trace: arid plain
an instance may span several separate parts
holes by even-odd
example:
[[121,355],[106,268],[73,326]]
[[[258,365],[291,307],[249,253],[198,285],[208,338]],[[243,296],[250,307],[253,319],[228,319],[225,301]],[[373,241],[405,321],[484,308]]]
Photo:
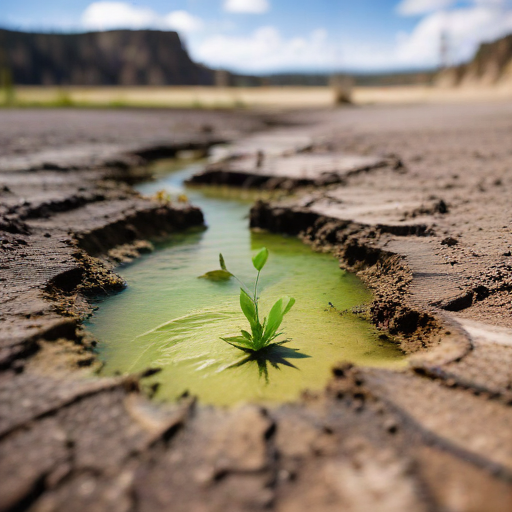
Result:
[[[61,511],[86,511],[229,511],[252,510],[506,512],[512,501],[512,145],[512,102],[499,95],[455,102],[441,92],[436,100],[386,101],[335,108],[320,104],[289,108],[199,109],[4,109],[0,111],[0,275],[2,283],[0,355],[0,510]],[[165,204],[139,196],[131,187],[151,161],[191,153],[206,155],[221,142],[225,149],[206,165],[197,180],[203,183],[279,189],[282,199],[255,203],[250,220],[251,227],[297,236],[318,250],[334,252],[343,267],[358,273],[375,295],[365,315],[408,355],[408,367],[401,371],[363,368],[333,360],[333,377],[323,393],[305,393],[300,401],[269,408],[251,404],[232,409],[205,407],[189,396],[174,404],[154,404],[144,391],[144,374],[105,378],[94,376],[99,364],[92,341],[82,327],[91,294],[119,291],[124,285],[116,273],[117,262],[132,260],[149,248],[146,242],[204,222],[200,210],[187,203]]]

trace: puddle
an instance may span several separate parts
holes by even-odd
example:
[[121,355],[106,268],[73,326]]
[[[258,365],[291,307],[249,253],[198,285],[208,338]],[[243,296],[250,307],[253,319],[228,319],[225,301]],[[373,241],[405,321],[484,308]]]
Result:
[[[100,356],[105,363],[104,374],[136,372],[157,367],[163,371],[144,381],[149,385],[158,384],[155,399],[174,400],[187,391],[206,404],[229,405],[245,401],[274,402],[295,400],[304,389],[320,390],[330,378],[330,369],[335,362],[348,361],[368,366],[401,367],[405,359],[395,344],[381,340],[374,326],[350,313],[339,315],[340,311],[367,303],[372,299],[370,293],[356,276],[340,270],[337,261],[330,255],[315,253],[296,239],[274,235],[249,232],[247,217],[253,197],[240,198],[244,193],[218,189],[184,189],[183,181],[201,167],[195,164],[179,170],[160,166],[161,176],[156,181],[137,186],[141,193],[150,195],[164,188],[173,196],[186,192],[192,203],[203,209],[208,227],[206,231],[174,235],[156,251],[118,271],[128,284],[126,291],[103,300],[87,325],[100,341]],[[218,253],[223,252],[229,269],[246,283],[253,283],[255,275],[250,259],[255,250],[264,246],[269,249],[270,255],[260,280],[260,309],[266,314],[274,302],[283,295],[293,296],[297,302],[285,318],[282,327],[291,342],[270,352],[265,358],[249,359],[244,353],[220,340],[220,336],[232,336],[249,327],[239,308],[239,287],[235,281],[216,283],[197,277],[205,272],[219,268]]]

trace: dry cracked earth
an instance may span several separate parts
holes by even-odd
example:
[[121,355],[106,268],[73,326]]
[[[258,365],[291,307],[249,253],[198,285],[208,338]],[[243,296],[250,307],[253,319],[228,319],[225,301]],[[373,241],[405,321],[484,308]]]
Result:
[[[262,112],[11,110],[0,111],[0,280],[0,510],[40,512],[228,512],[255,511],[504,512],[512,510],[512,105],[505,103],[467,105],[419,105],[273,113]],[[124,285],[114,266],[152,248],[148,241],[204,222],[200,210],[186,203],[164,203],[141,197],[130,187],[152,159],[179,156],[181,151],[210,152],[210,162],[191,182],[283,190],[283,200],[255,203],[249,220],[253,228],[295,235],[318,250],[335,252],[343,267],[358,272],[375,294],[366,315],[387,335],[391,335],[408,355],[409,367],[401,372],[355,367],[334,361],[332,379],[323,393],[305,393],[299,402],[271,408],[249,405],[228,410],[202,406],[189,396],[174,404],[155,404],[141,389],[145,374],[103,378],[94,375],[99,366],[93,341],[80,325],[90,311],[89,296],[121,290]]]

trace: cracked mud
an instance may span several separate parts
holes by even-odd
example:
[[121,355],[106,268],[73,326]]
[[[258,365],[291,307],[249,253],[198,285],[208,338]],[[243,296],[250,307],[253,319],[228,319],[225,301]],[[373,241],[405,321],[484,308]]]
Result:
[[[510,105],[496,104],[387,107],[279,114],[149,111],[3,111],[0,133],[0,277],[2,281],[0,359],[0,511],[58,511],[90,511],[337,511],[508,511],[512,502],[512,255],[512,173]],[[405,372],[333,364],[333,378],[323,393],[305,393],[299,402],[267,409],[252,404],[228,410],[202,406],[186,396],[177,404],[155,405],[140,390],[144,375],[96,378],[94,342],[80,327],[90,308],[87,297],[123,288],[114,266],[152,248],[147,241],[203,223],[201,211],[186,203],[163,204],[140,197],[130,186],[150,160],[190,150],[205,152],[220,140],[231,144],[212,153],[212,161],[195,182],[278,188],[295,193],[279,201],[261,202],[253,206],[250,222],[254,228],[295,235],[318,250],[335,252],[343,266],[357,272],[376,295],[368,314],[378,327],[398,338],[410,364]]]

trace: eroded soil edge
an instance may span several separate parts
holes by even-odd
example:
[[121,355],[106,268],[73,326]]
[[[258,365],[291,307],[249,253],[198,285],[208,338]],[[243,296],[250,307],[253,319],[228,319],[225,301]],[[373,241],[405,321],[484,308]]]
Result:
[[[68,173],[57,168],[11,169],[2,173],[2,274],[5,284],[2,314],[0,410],[0,510],[68,511],[71,502],[75,511],[242,510],[426,510],[508,510],[512,497],[512,451],[507,373],[508,348],[475,343],[448,312],[467,309],[503,293],[503,279],[494,287],[480,275],[460,288],[436,261],[438,246],[457,233],[443,233],[443,206],[456,203],[447,197],[407,202],[398,213],[405,221],[374,212],[378,194],[357,196],[358,187],[397,177],[407,186],[395,157],[361,177],[357,173],[329,182],[322,194],[289,199],[288,203],[255,205],[250,219],[253,226],[300,236],[316,248],[335,252],[347,268],[358,272],[376,294],[369,313],[376,324],[400,337],[403,349],[414,354],[411,369],[402,373],[337,366],[325,393],[305,395],[301,402],[272,409],[250,406],[229,410],[199,406],[187,398],[175,405],[154,405],[140,391],[140,377],[90,378],[90,366],[96,363],[77,327],[88,308],[86,294],[111,291],[123,286],[111,265],[149,249],[144,240],[203,222],[200,212],[186,204],[161,205],[138,197],[130,188],[119,184],[127,173],[127,166],[97,164]],[[356,204],[371,203],[370,211],[344,210],[356,194]],[[361,141],[347,140],[343,147],[362,154]],[[441,250],[454,251],[448,240]]]

